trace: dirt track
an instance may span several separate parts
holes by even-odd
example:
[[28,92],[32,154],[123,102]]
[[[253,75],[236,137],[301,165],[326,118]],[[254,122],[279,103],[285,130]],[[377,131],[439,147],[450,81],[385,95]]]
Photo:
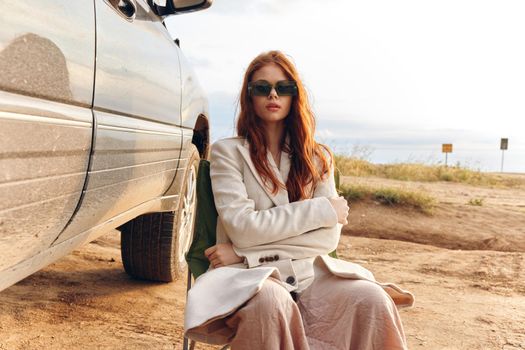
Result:
[[[416,307],[401,312],[410,349],[525,349],[525,250],[515,244],[523,243],[525,213],[521,206],[525,198],[524,193],[482,189],[492,196],[482,207],[467,206],[454,190],[439,198],[440,204],[434,217],[404,210],[385,208],[372,203],[353,205],[349,226],[344,231],[356,235],[382,236],[399,240],[343,236],[338,250],[340,257],[359,263],[373,271],[378,280],[396,283],[416,294]],[[180,349],[182,345],[182,331],[185,294],[185,280],[167,285],[133,280],[124,273],[120,258],[118,231],[113,231],[0,293],[0,349]],[[443,248],[480,247],[490,236],[507,244],[486,246],[485,250],[461,250]],[[514,242],[512,251],[495,251],[509,243]],[[496,199],[511,196],[511,204]],[[475,189],[463,186],[463,191],[472,194]],[[440,192],[439,187],[451,184],[437,184],[433,191]],[[215,349],[200,345],[196,349]]]

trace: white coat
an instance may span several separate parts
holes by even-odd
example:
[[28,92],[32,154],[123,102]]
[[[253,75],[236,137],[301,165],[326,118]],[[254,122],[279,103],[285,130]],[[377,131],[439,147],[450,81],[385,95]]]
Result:
[[[377,283],[371,272],[357,264],[329,257],[328,253],[336,249],[340,236],[342,225],[337,223],[337,215],[328,198],[337,197],[332,166],[330,174],[314,188],[310,199],[289,203],[287,190],[281,188],[274,196],[257,172],[250,156],[248,142],[239,136],[218,141],[212,145],[210,157],[210,173],[215,203],[218,212],[217,229],[217,243],[231,242],[237,255],[245,257],[245,263],[210,270],[198,278],[188,294],[185,315],[185,332],[190,338],[217,344],[225,343],[231,332],[222,322],[223,317],[229,315],[258,292],[266,278],[272,276],[281,280],[284,287],[291,291],[300,292],[307,288],[317,274],[330,273],[344,278],[369,280],[379,284],[391,296],[398,307],[413,306],[414,296],[392,284]],[[285,185],[290,168],[290,155],[283,150],[280,161],[280,170],[276,165],[270,152],[267,153],[268,160],[278,179]]]

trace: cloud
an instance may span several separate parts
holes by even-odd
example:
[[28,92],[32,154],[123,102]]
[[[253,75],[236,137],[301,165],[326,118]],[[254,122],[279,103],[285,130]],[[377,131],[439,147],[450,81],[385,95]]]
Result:
[[208,11],[221,15],[230,16],[241,14],[276,14],[286,12],[295,7],[299,6],[300,2],[299,0],[288,0],[284,1],[280,0],[227,0],[229,1],[222,0],[214,1],[212,6]]

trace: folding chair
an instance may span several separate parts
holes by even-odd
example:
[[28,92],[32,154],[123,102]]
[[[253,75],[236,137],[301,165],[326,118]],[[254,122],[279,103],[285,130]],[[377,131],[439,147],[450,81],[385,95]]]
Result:
[[[191,288],[192,280],[197,278],[208,270],[209,266],[209,262],[204,253],[206,249],[216,244],[216,227],[218,214],[215,206],[211,184],[210,171],[210,161],[201,158],[197,178],[197,202],[196,215],[192,243],[185,257],[188,264],[187,289],[187,293]],[[184,337],[183,350],[188,350],[188,344],[190,350],[194,349],[196,343],[193,339],[188,343],[188,338]],[[336,167],[335,174],[336,187],[339,191],[340,181],[340,171]],[[335,250],[328,255],[338,258]],[[229,348],[228,344],[220,349],[225,350]]]

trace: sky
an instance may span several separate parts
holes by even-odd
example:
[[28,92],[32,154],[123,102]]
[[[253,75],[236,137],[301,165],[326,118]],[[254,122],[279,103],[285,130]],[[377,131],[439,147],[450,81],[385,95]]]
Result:
[[[441,152],[441,143],[453,143],[454,150],[447,158],[448,165],[458,164],[483,171],[500,171],[504,155],[503,171],[525,173],[525,26],[525,1],[446,0],[432,1],[274,0],[216,0],[208,10],[166,18],[166,25],[173,38],[179,38],[181,49],[193,67],[209,99],[212,141],[235,135],[234,127],[238,97],[244,72],[250,61],[261,52],[277,49],[288,55],[295,64],[308,91],[317,121],[316,140],[329,145],[335,153],[360,156],[376,163],[407,162],[444,163],[446,157]],[[509,149],[503,153],[499,148],[501,138],[509,138]]]

